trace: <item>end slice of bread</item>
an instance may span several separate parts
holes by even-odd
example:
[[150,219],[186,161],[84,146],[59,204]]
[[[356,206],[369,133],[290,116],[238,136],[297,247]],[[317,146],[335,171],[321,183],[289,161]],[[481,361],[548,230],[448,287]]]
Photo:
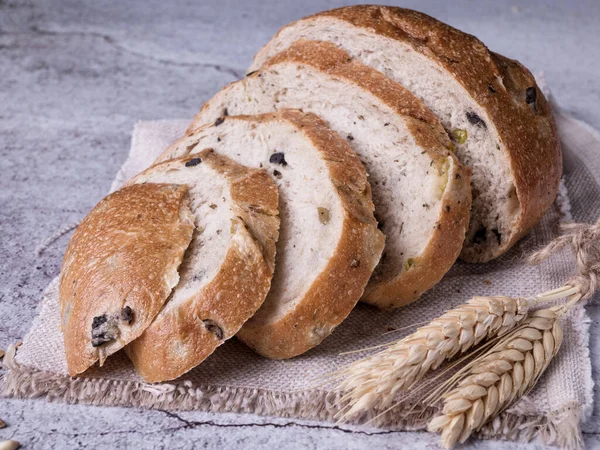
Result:
[[470,170],[461,164],[451,150],[453,146],[438,119],[414,96],[404,88],[375,70],[357,61],[329,42],[298,41],[241,81],[230,84],[206,103],[189,128],[190,133],[201,125],[212,124],[220,126],[228,121],[227,115],[258,114],[294,107],[318,115],[351,146],[366,167],[372,189],[376,216],[386,237],[386,249],[362,300],[384,308],[398,307],[413,301],[438,282],[454,262],[461,250],[468,224],[470,205]]
[[529,71],[519,63],[489,51],[477,38],[419,12],[401,8],[371,5],[356,5],[325,11],[286,25],[274,37],[256,56],[249,71],[255,71],[277,54],[294,46],[296,41],[306,39],[330,42],[347,52],[350,57],[377,70],[404,86],[423,101],[438,117],[453,140],[460,161],[472,168],[473,205],[470,225],[461,257],[467,261],[483,262],[503,254],[536,224],[555,199],[562,171],[560,143],[550,106]]
[[277,245],[277,261],[272,287],[262,307],[240,330],[238,337],[263,356],[280,359],[296,356],[319,344],[347,316],[358,301],[381,255],[384,240],[373,214],[374,207],[365,169],[346,141],[330,129],[315,115],[288,110],[277,113],[252,116],[231,116],[201,128],[172,145],[160,159],[166,159],[184,154],[193,154],[207,146],[248,166],[265,168],[280,188],[281,235]]
[[129,186],[107,196],[89,213],[76,230],[66,250],[60,277],[59,298],[68,372],[72,376],[82,373],[99,360],[101,366],[106,357],[114,353],[139,336],[159,312],[179,279],[178,270],[192,237],[194,225],[186,186],[169,183]]
[[186,187],[195,224],[193,237],[179,270],[180,279],[163,308],[139,338],[124,349],[146,382],[166,381],[176,378],[198,365],[226,340],[235,335],[241,327],[260,307],[271,286],[279,224],[277,188],[265,171],[248,168],[208,149],[197,154],[168,161],[154,166],[129,181],[130,186],[148,186],[167,183]]

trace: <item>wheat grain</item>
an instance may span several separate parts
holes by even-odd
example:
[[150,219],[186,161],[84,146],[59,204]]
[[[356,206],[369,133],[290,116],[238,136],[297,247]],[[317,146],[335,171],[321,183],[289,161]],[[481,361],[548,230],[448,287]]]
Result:
[[0,450],[15,450],[19,448],[20,448],[20,443],[16,441],[12,440],[3,440],[5,441],[0,441]]
[[498,343],[483,355],[465,367],[451,382],[455,387],[444,395],[442,414],[432,419],[427,428],[432,432],[441,432],[442,445],[448,449],[458,442],[463,442],[474,432],[478,430],[487,422],[533,388],[557,352],[562,342],[562,329],[560,325],[560,317],[567,310],[562,306],[532,312],[522,324],[500,339]]
[[465,304],[450,310],[410,335],[390,345],[384,350],[372,356],[354,363],[336,374],[345,377],[338,387],[347,393],[342,398],[342,403],[348,404],[342,411],[345,417],[376,407],[384,408],[390,405],[398,392],[407,390],[422,378],[428,371],[437,369],[442,363],[458,354],[469,350],[486,338],[505,334],[524,320],[530,307],[539,302],[541,297],[534,299],[514,299],[507,297],[475,297]]

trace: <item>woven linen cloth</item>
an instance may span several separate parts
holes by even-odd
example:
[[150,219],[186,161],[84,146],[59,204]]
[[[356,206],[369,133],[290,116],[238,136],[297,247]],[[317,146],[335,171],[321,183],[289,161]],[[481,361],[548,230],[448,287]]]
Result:
[[[102,368],[94,367],[78,378],[67,377],[63,341],[59,326],[58,281],[54,280],[44,293],[41,311],[19,349],[10,348],[4,362],[7,371],[4,382],[4,395],[15,397],[44,397],[49,400],[168,409],[244,412],[295,418],[322,420],[331,425],[338,406],[339,395],[329,386],[315,388],[319,376],[333,371],[366,354],[339,356],[340,352],[362,348],[401,337],[415,328],[384,335],[388,331],[427,321],[476,295],[530,296],[561,286],[573,273],[575,265],[569,250],[562,251],[537,267],[523,263],[523,257],[556,237],[559,222],[571,220],[593,222],[600,216],[600,136],[588,126],[557,110],[556,118],[564,149],[565,175],[557,200],[541,222],[507,254],[487,264],[467,264],[459,261],[437,286],[412,305],[393,311],[380,311],[360,303],[347,319],[321,345],[301,356],[286,361],[275,361],[260,357],[236,339],[228,341],[198,367],[176,381],[153,385],[143,383],[122,351],[110,357]],[[534,390],[480,432],[487,437],[524,440],[539,436],[546,441],[565,445],[580,436],[580,422],[592,413],[593,385],[588,347],[588,318],[583,307],[577,306],[563,320],[564,342],[560,351]],[[114,191],[126,180],[148,166],[171,142],[183,134],[188,121],[162,121],[140,122],[135,126],[129,157],[117,175],[112,186]],[[433,411],[416,417],[401,405],[379,419],[376,426],[397,429],[422,429]]]

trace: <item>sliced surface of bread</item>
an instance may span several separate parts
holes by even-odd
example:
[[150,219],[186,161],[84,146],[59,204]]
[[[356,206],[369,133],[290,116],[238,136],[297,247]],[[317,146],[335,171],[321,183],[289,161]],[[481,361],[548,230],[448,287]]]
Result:
[[258,114],[288,108],[298,108],[318,115],[351,146],[364,164],[369,174],[377,218],[386,237],[386,249],[362,299],[383,308],[398,307],[415,300],[425,291],[437,283],[452,265],[461,250],[468,223],[470,204],[470,171],[460,164],[451,150],[452,144],[438,120],[420,101],[401,86],[375,70],[354,60],[331,43],[303,41],[295,44],[240,81],[230,84],[206,103],[189,128],[189,133],[206,124],[220,126],[228,120],[227,115]]
[[357,60],[376,69],[407,88],[424,102],[439,118],[454,142],[458,158],[472,169],[473,206],[470,226],[461,257],[467,261],[480,262],[489,260],[504,253],[535,225],[554,200],[562,172],[560,144],[550,106],[529,71],[518,63],[491,52],[476,38],[416,11],[386,6],[358,5],[326,11],[292,23],[282,28],[256,56],[250,70],[257,70],[273,56],[293,45],[299,38],[332,42]]
[[106,357],[114,353],[139,336],[159,312],[179,278],[178,270],[191,239],[194,225],[186,186],[167,183],[126,187],[107,196],[92,210],[75,231],[66,251],[60,276],[59,297],[68,373],[72,376],[82,373],[99,360],[101,366]]
[[279,186],[280,196],[281,235],[277,245],[277,261],[271,289],[262,307],[242,328],[237,336],[261,355],[279,359],[296,356],[319,344],[350,312],[360,298],[383,250],[384,240],[373,214],[374,207],[365,169],[346,141],[330,129],[315,115],[289,110],[277,113],[252,116],[231,116],[203,127],[172,145],[160,159],[167,159],[184,154],[192,154],[207,147],[249,166],[265,168]]
[[142,334],[124,349],[145,381],[156,382],[177,378],[203,361],[222,343],[236,334],[240,328],[261,306],[271,285],[279,225],[277,187],[265,171],[247,168],[207,148],[195,155],[171,160],[154,166],[133,178],[129,183],[133,187],[168,183],[187,187],[195,228],[191,241],[179,270],[180,278],[162,309]]

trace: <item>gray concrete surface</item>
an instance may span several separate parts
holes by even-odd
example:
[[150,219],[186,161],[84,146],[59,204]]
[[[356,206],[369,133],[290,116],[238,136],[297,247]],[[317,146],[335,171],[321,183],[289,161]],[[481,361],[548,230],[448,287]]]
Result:
[[[57,275],[67,239],[63,237],[38,258],[33,250],[59,228],[83,217],[106,192],[115,173],[126,157],[132,127],[136,120],[191,117],[205,100],[221,86],[242,74],[256,50],[283,24],[310,13],[344,4],[330,0],[202,1],[156,1],[0,0],[0,349],[25,335],[35,315],[42,289]],[[324,429],[319,424],[227,414],[182,413],[177,415],[164,412],[0,399],[0,415],[10,426],[0,431],[0,438],[16,438],[28,448],[313,448],[334,449],[435,447],[438,438],[422,433],[381,433],[363,428],[356,434],[343,429]],[[480,37],[491,48],[519,60],[535,71],[543,71],[559,103],[579,117],[600,129],[600,35],[600,1],[543,1],[409,0],[395,4],[419,9]],[[593,320],[591,346],[596,377],[600,371],[599,308],[588,308]],[[600,407],[585,426],[588,448],[600,447]],[[517,445],[499,442],[474,442],[473,449],[542,448],[539,444]]]

